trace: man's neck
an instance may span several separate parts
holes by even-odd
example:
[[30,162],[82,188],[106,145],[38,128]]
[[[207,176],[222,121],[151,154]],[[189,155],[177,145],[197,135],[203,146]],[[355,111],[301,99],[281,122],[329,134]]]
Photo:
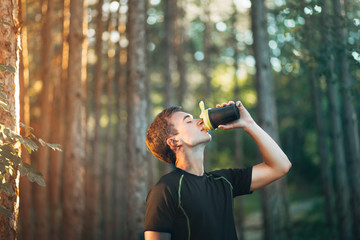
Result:
[[176,164],[175,166],[185,171],[198,176],[202,176],[204,173],[204,146],[203,148],[191,149],[185,150],[178,154],[177,157]]

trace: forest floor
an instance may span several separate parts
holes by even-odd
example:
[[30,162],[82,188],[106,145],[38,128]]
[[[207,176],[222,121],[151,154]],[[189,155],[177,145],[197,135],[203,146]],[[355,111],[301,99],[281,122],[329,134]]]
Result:
[[[262,226],[262,216],[261,211],[255,211],[247,216],[245,219],[244,230],[245,230],[244,234],[246,240],[262,240],[262,233],[263,235]],[[290,207],[290,211],[291,221],[293,223],[298,221],[307,217],[308,213],[318,204],[321,199],[308,199],[310,200],[305,200],[298,202],[292,203]]]

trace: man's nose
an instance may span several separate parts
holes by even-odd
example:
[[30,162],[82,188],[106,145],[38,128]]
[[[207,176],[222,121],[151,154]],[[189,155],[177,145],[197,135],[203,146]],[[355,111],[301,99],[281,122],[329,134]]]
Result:
[[204,123],[203,119],[197,119],[197,124],[199,125],[203,125]]

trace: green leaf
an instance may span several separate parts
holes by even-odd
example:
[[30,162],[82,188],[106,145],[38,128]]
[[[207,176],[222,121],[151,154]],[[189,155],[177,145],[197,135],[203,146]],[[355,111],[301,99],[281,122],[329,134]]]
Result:
[[61,152],[64,150],[61,149],[61,145],[59,144],[53,144],[47,143],[47,146],[54,150],[56,150]]
[[24,162],[22,162],[19,167],[20,175],[22,176],[26,175],[31,182],[35,182],[41,186],[45,187],[46,185],[42,174],[34,169],[32,166]]
[[2,24],[7,25],[12,27],[12,25],[10,23],[6,22],[0,22],[0,24]]
[[0,162],[5,166],[10,166],[10,162],[4,155],[0,154]]
[[36,151],[38,148],[37,144],[29,138],[25,137],[24,140],[24,146],[29,148],[30,149],[32,150],[30,151]]
[[9,128],[5,128],[3,132],[7,137],[8,138],[12,140],[12,136],[11,131]]
[[28,172],[27,176],[28,178],[31,182],[35,182],[41,186],[45,187],[46,185],[42,174],[39,172],[33,171],[29,171],[31,172]]
[[15,156],[14,153],[12,146],[6,144],[1,146],[0,147],[0,155],[1,155],[10,160],[13,160]]
[[31,127],[26,125],[21,122],[19,122],[20,126],[28,130],[32,131],[35,130]]
[[5,100],[7,100],[7,95],[3,92],[0,91],[0,98],[1,98]]
[[5,173],[6,169],[5,170],[5,166],[1,161],[0,163],[0,171],[1,173]]
[[16,71],[17,70],[13,67],[9,65],[1,64],[0,65],[0,70],[3,72],[8,71],[12,73],[15,73]]
[[0,190],[10,195],[14,195],[15,193],[12,188],[11,183],[7,183],[9,182],[5,183],[0,183]]
[[8,112],[9,111],[6,103],[0,100],[0,105],[4,110]]
[[23,165],[27,163],[22,162],[19,167],[20,177],[21,175],[21,177],[26,175],[28,172],[27,168]]
[[46,142],[40,138],[38,140],[42,146],[46,146]]
[[11,218],[12,215],[10,210],[9,210],[2,205],[0,203],[0,215],[10,218]]

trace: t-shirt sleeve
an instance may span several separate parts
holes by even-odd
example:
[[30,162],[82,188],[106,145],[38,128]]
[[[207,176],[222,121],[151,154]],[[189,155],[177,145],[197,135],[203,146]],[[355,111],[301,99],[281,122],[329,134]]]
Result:
[[176,203],[176,191],[172,190],[171,187],[167,186],[163,183],[159,183],[153,187],[149,193],[146,200],[145,226],[145,231],[150,231],[167,232],[171,233],[173,230],[173,220],[176,213],[177,206]]
[[234,197],[238,196],[252,193],[250,190],[252,175],[252,167],[247,167],[249,168],[239,169],[225,169],[216,171],[218,175],[219,174],[223,176],[229,180],[232,185],[233,189],[233,195]]

